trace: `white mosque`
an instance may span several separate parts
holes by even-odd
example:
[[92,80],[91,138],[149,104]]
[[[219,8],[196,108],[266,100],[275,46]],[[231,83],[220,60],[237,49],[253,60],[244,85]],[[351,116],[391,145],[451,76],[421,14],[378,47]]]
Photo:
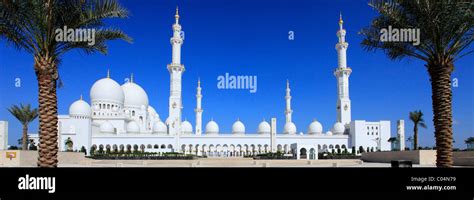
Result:
[[[372,122],[351,119],[351,102],[349,96],[349,77],[352,71],[346,64],[346,51],[349,45],[345,40],[342,17],[339,19],[338,42],[336,48],[338,55],[338,66],[334,72],[337,82],[338,89],[337,108],[337,120],[329,130],[324,131],[322,124],[315,120],[309,123],[303,134],[297,133],[297,126],[292,121],[292,114],[290,88],[289,81],[286,85],[286,104],[284,129],[280,133],[276,128],[276,119],[272,118],[269,122],[261,121],[255,134],[248,131],[242,121],[238,120],[233,124],[231,133],[220,132],[218,120],[208,121],[203,131],[202,124],[203,109],[201,105],[202,98],[200,81],[197,82],[195,127],[187,120],[182,121],[182,75],[185,71],[185,67],[181,62],[181,47],[183,43],[180,33],[182,28],[178,21],[180,17],[176,9],[175,22],[172,26],[173,34],[170,40],[172,47],[172,62],[166,66],[170,74],[169,116],[164,122],[149,103],[148,96],[142,87],[135,83],[132,76],[129,82],[121,85],[111,78],[109,71],[106,77],[95,82],[90,90],[90,104],[81,98],[70,105],[68,115],[59,115],[59,146],[62,151],[68,148],[64,143],[68,140],[73,141],[72,150],[79,150],[84,146],[88,151],[93,146],[99,149],[115,151],[125,150],[140,150],[148,152],[180,152],[188,154],[203,155],[214,157],[238,157],[278,151],[295,155],[299,159],[317,159],[317,152],[322,152],[340,149],[346,149],[350,152],[352,148],[368,150],[390,150],[390,144],[388,140],[391,134],[390,121],[382,121]],[[38,135],[32,133],[31,137],[38,143]]]

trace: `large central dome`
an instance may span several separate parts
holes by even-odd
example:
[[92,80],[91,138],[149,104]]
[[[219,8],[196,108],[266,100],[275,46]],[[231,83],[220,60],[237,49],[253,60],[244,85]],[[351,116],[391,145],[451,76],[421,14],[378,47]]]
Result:
[[115,103],[122,104],[124,101],[124,93],[122,89],[118,83],[112,79],[110,78],[104,78],[95,82],[92,87],[90,91],[90,97],[92,102],[97,101],[109,101]]
[[143,106],[148,107],[149,101],[148,103],[148,98],[147,94],[142,87],[132,82],[127,82],[121,86],[123,90],[125,98],[124,102],[124,106],[140,107]]

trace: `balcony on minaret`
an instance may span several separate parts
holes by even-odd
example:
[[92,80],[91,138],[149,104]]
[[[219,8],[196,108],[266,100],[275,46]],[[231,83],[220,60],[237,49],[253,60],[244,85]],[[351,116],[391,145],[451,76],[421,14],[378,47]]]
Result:
[[168,69],[170,73],[174,71],[175,72],[184,72],[185,70],[185,68],[183,64],[177,64],[171,63],[173,64],[169,64],[167,65],[167,69]]
[[349,76],[352,72],[352,69],[349,67],[347,67],[343,68],[339,67],[334,70],[334,75],[337,76],[345,75]]

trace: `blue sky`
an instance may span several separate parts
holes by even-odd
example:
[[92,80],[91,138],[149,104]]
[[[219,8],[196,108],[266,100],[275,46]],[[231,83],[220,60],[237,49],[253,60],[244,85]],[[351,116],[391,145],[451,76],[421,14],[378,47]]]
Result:
[[[95,81],[106,76],[106,71],[110,68],[112,78],[121,83],[134,72],[135,81],[147,91],[150,103],[164,120],[168,116],[169,75],[166,66],[171,60],[171,46],[169,42],[176,5],[180,7],[180,22],[185,33],[185,39],[182,51],[182,62],[186,68],[183,78],[183,116],[194,124],[195,91],[197,79],[201,78],[203,93],[204,124],[214,117],[223,132],[230,132],[232,124],[238,117],[245,123],[247,132],[256,132],[258,124],[263,118],[277,117],[278,131],[282,131],[284,120],[286,78],[290,80],[293,99],[293,119],[299,131],[306,132],[309,123],[315,118],[321,122],[325,131],[331,128],[336,119],[336,80],[332,73],[337,64],[337,54],[335,50],[339,13],[342,11],[349,44],[347,63],[353,70],[350,80],[350,97],[352,101],[352,120],[390,120],[392,124],[392,135],[396,134],[396,120],[405,118],[407,137],[412,135],[413,124],[408,119],[408,111],[419,110],[424,111],[428,129],[420,129],[420,146],[434,146],[434,130],[432,122],[431,89],[428,75],[423,63],[411,58],[400,61],[391,61],[381,52],[365,52],[360,45],[362,37],[356,33],[363,27],[369,25],[371,20],[377,14],[362,0],[337,0],[315,1],[305,0],[255,1],[245,0],[235,1],[201,0],[194,1],[125,1],[121,3],[132,12],[130,18],[123,20],[109,20],[108,24],[121,28],[134,39],[133,45],[120,41],[109,42],[109,55],[88,55],[74,50],[63,57],[60,68],[60,74],[65,87],[58,89],[59,114],[67,114],[69,105],[82,95],[89,102],[89,89]],[[17,139],[21,137],[21,124],[8,113],[7,108],[13,104],[30,103],[37,107],[37,84],[33,68],[32,56],[7,46],[4,41],[0,41],[0,120],[10,121],[9,143],[17,146]],[[459,79],[459,87],[453,89],[453,109],[455,146],[465,148],[464,140],[473,135],[473,110],[474,72],[472,68],[474,58],[471,54],[455,63],[456,69],[452,77]],[[233,75],[249,75],[258,77],[258,91],[252,94],[247,90],[217,90],[217,77],[226,73]],[[38,129],[37,119],[30,127],[30,133]],[[288,40],[288,31],[293,31],[296,37],[293,41]],[[15,87],[15,78],[21,78],[21,87]]]

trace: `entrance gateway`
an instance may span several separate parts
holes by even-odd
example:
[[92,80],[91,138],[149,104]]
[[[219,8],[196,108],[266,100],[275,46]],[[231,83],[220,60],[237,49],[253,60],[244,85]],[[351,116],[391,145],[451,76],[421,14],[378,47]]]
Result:
[[291,145],[291,147],[292,151],[297,160],[317,160],[318,158],[318,149],[316,145],[312,144],[305,144],[295,143]]

